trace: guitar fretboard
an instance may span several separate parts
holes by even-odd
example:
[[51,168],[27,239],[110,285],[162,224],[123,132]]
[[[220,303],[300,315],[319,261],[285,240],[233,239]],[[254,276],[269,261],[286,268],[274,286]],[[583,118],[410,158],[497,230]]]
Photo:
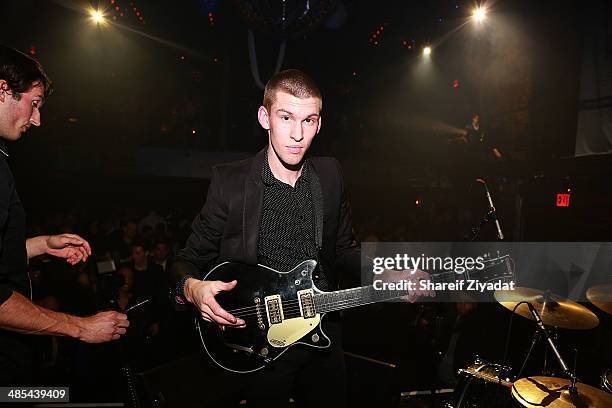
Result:
[[[377,290],[371,285],[354,288],[317,294],[314,296],[315,306],[317,313],[324,313],[346,309],[354,307],[386,301],[400,298],[409,294],[409,290]],[[434,283],[441,282],[455,282],[459,274],[452,272],[444,272],[430,275],[429,280]]]

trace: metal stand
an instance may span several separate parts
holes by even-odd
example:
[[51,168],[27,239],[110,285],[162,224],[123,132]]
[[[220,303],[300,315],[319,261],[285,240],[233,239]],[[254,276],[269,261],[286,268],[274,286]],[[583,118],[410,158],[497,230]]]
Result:
[[[538,328],[543,335],[546,341],[550,347],[561,367],[564,375],[571,379],[572,384],[570,387],[570,392],[576,392],[576,386],[575,388],[576,378],[575,373],[570,372],[569,368],[560,354],[553,340],[550,336],[539,314],[533,305],[527,303],[528,307],[535,321]],[[550,295],[547,293],[543,296],[545,296],[544,306],[545,308]],[[574,370],[575,372],[575,365]]]
[[480,221],[477,225],[471,228],[469,233],[464,236],[464,240],[470,242],[474,241],[477,237],[482,227],[486,224],[495,219],[495,213],[492,209],[485,214],[485,215]]

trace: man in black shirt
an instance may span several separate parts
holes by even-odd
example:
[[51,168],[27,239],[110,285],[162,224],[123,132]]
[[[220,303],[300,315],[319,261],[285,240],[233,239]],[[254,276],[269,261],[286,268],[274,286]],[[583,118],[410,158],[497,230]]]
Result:
[[[184,292],[184,299],[197,307],[205,320],[228,326],[241,327],[246,323],[222,309],[214,298],[220,292],[232,289],[241,282],[201,281],[202,274],[221,261],[235,261],[250,264],[262,264],[285,272],[304,260],[315,258],[327,266],[325,275],[314,279],[319,288],[332,290],[338,287],[341,270],[351,271],[354,281],[359,281],[360,254],[352,232],[351,212],[338,162],[333,158],[304,156],[321,126],[322,99],[319,89],[312,79],[298,70],[286,70],[275,75],[266,86],[263,103],[258,112],[258,120],[269,136],[269,145],[250,159],[214,167],[206,203],[192,225],[192,233],[185,248],[178,253],[170,269],[179,282],[179,292]],[[333,342],[329,350],[320,350],[292,347],[268,369],[228,379],[236,384],[235,396],[245,397],[249,406],[286,407],[291,395],[303,406],[320,407],[346,407],[346,379],[339,324],[336,316],[330,315],[323,320],[324,330]]]
[[28,259],[43,254],[65,258],[72,266],[91,255],[89,244],[78,235],[70,234],[25,238],[25,212],[16,190],[14,180],[6,159],[8,155],[4,141],[16,141],[31,126],[41,126],[40,109],[51,90],[51,83],[38,63],[24,54],[4,46],[0,46],[0,385],[28,385],[31,380],[30,354],[24,337],[18,333],[62,335],[74,337],[86,342],[95,343],[118,339],[126,330],[128,323],[125,315],[114,312],[102,312],[90,317],[78,317],[45,309],[34,304],[27,298],[31,296],[26,268]]

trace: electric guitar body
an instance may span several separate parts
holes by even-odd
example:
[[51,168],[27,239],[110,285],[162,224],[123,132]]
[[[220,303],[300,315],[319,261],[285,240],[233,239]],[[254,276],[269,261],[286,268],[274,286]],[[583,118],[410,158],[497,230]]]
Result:
[[196,326],[200,334],[204,348],[213,361],[226,370],[241,373],[257,371],[275,360],[292,345],[301,344],[321,348],[329,347],[331,342],[322,330],[320,324],[324,314],[315,312],[314,295],[321,292],[313,285],[312,274],[316,267],[316,261],[306,260],[289,272],[282,272],[260,265],[254,266],[228,262],[218,265],[205,276],[204,280],[238,281],[236,287],[228,292],[221,292],[215,298],[223,309],[246,321],[246,328],[234,328],[204,321],[201,317],[196,319]]
[[[318,348],[328,348],[332,342],[321,329],[321,322],[326,313],[407,296],[407,291],[387,291],[377,290],[371,285],[328,292],[321,291],[313,284],[313,276],[318,262],[307,259],[290,271],[282,272],[260,265],[256,266],[230,262],[223,263],[214,268],[205,276],[204,280],[218,280],[226,282],[237,280],[238,284],[233,290],[219,293],[215,298],[223,309],[246,322],[246,328],[237,328],[204,321],[198,313],[195,324],[206,352],[215,363],[226,370],[238,373],[247,373],[260,370],[280,357],[288,348],[298,344]],[[509,255],[493,257],[486,256],[484,269],[470,274],[470,278],[477,277],[483,282],[505,281],[513,278],[514,265]],[[431,281],[456,281],[459,277],[454,271],[428,275]]]

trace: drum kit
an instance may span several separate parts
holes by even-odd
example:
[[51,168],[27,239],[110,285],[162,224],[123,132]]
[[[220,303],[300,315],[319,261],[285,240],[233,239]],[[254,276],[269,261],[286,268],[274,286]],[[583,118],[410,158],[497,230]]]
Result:
[[[555,376],[535,376],[520,378],[514,378],[510,375],[511,369],[503,364],[488,363],[478,359],[469,367],[459,370],[460,380],[455,390],[454,404],[446,404],[450,408],[507,407],[592,408],[612,408],[612,370],[607,370],[601,377],[600,389],[578,382],[575,372],[571,371],[556,347],[555,337],[549,328],[560,328],[582,330],[591,329],[599,325],[599,318],[588,309],[580,304],[549,292],[522,287],[516,287],[511,291],[495,291],[495,298],[500,304],[512,312],[535,322],[538,329],[534,335],[527,358],[539,338],[543,338],[559,363],[562,371]],[[595,306],[606,313],[612,315],[612,284],[593,286],[586,293],[587,299]],[[576,358],[574,354],[574,371]]]

